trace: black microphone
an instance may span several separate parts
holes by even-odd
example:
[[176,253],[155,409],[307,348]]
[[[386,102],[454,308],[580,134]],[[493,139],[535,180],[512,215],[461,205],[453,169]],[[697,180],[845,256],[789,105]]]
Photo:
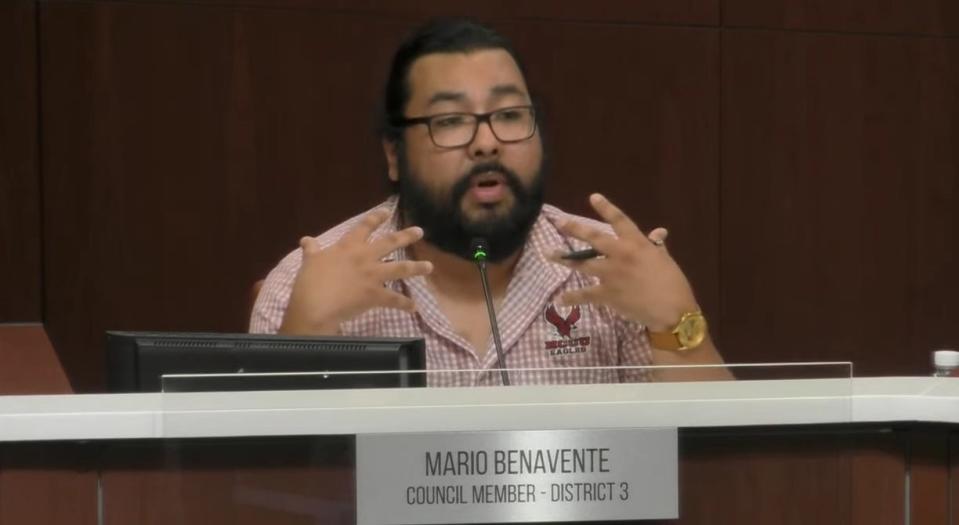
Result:
[[486,240],[482,238],[474,238],[471,242],[471,250],[473,253],[473,258],[479,269],[482,284],[492,333],[503,386],[510,386],[509,376],[506,369],[501,340],[490,290],[486,268],[487,257],[487,247]]

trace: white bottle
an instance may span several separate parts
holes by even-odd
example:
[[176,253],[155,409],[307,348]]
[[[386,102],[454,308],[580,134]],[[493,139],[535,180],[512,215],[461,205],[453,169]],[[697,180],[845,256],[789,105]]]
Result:
[[951,350],[938,350],[933,352],[933,363],[935,368],[934,377],[946,377],[955,376],[959,377],[959,351]]

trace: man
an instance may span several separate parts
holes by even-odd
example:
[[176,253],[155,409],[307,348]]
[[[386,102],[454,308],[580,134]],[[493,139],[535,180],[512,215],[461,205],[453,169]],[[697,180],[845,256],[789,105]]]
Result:
[[[595,193],[589,201],[604,223],[570,215],[542,203],[545,174],[543,143],[534,104],[518,59],[507,40],[491,29],[467,20],[434,21],[413,34],[396,52],[386,88],[383,139],[389,178],[397,194],[381,205],[315,238],[308,237],[270,273],[254,307],[250,331],[287,334],[424,337],[427,343],[427,365],[429,370],[474,370],[469,374],[435,374],[429,384],[499,384],[500,379],[481,282],[472,257],[472,239],[482,236],[488,244],[490,286],[500,326],[505,364],[510,373],[513,384],[634,381],[651,379],[649,371],[634,369],[569,368],[723,363],[713,345],[689,283],[664,246],[666,231],[660,228],[646,235],[609,200]],[[728,378],[722,367],[709,370],[659,370],[655,379]],[[593,248],[600,256],[576,260],[560,258],[561,253]]]

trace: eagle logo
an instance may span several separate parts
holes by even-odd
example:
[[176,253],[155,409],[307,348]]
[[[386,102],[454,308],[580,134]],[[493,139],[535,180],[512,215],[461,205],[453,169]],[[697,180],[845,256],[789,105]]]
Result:
[[580,319],[581,313],[579,305],[572,308],[568,316],[564,317],[558,313],[554,305],[550,304],[546,308],[544,312],[544,319],[555,327],[560,336],[567,338],[572,338],[572,331],[576,323]]

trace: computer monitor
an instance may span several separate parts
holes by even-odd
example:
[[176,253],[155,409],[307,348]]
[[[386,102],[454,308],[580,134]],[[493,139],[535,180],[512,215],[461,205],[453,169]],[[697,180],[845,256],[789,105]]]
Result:
[[[106,336],[108,389],[113,392],[273,390],[339,388],[388,388],[425,386],[425,373],[388,373],[324,374],[318,372],[416,371],[425,369],[425,345],[423,339],[335,337],[302,337],[271,335],[237,334],[109,331]],[[163,380],[169,374],[203,374],[199,377]],[[300,374],[296,372],[315,372],[311,374]]]

